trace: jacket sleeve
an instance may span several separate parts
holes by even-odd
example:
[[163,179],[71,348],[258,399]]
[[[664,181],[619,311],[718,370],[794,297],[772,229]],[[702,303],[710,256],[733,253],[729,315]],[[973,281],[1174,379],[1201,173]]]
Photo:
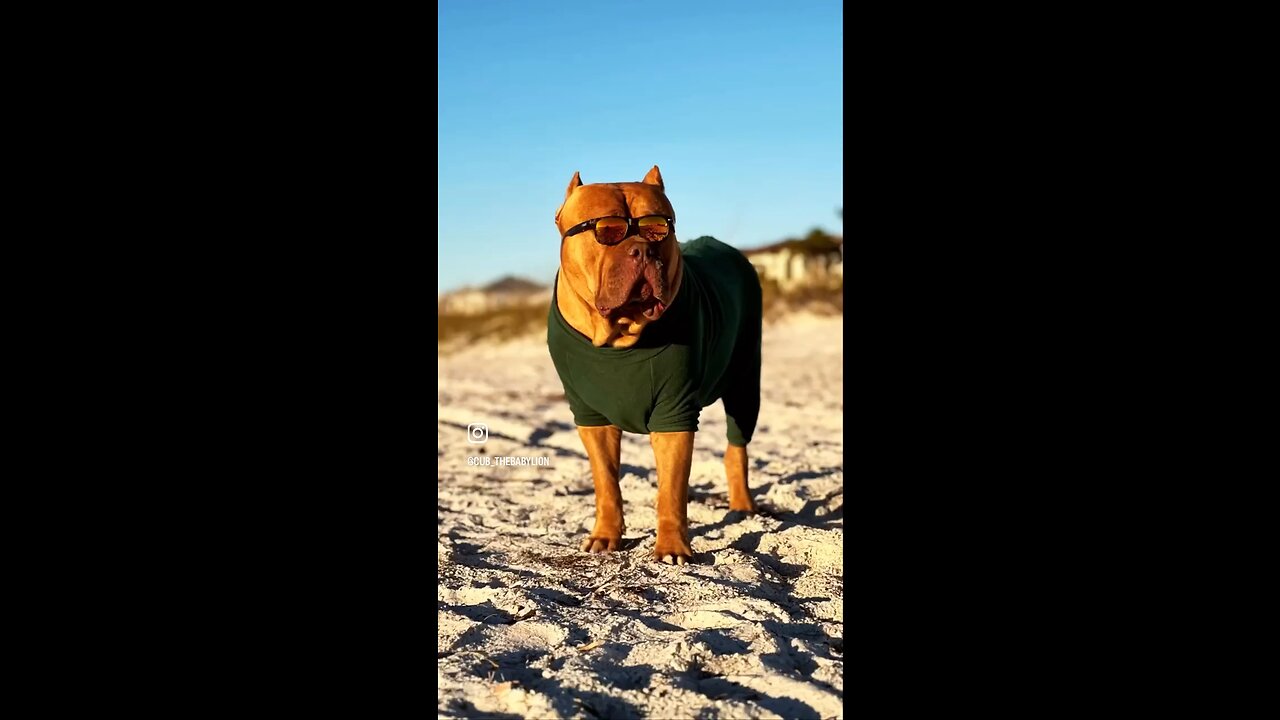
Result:
[[573,414],[575,425],[582,427],[590,427],[608,425],[612,424],[605,416],[591,408],[573,389],[572,383],[562,381],[568,403]]
[[672,432],[697,431],[701,406],[699,402],[695,383],[689,372],[688,358],[682,357],[687,351],[681,347],[672,347],[660,356],[665,362],[662,371],[654,370],[652,362],[650,371],[655,373],[654,381],[655,395],[654,408],[648,420],[647,429],[651,432]]

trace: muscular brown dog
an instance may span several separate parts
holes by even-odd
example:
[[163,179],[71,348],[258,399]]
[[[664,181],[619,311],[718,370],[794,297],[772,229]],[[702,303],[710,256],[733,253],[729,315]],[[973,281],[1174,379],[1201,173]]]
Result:
[[738,251],[708,236],[680,245],[675,235],[675,215],[657,165],[639,182],[584,184],[575,172],[555,220],[561,237],[560,264],[548,326],[548,344],[588,456],[597,499],[595,526],[580,548],[588,552],[617,550],[625,526],[619,481],[621,433],[625,431],[650,435],[658,472],[656,560],[681,564],[692,557],[687,516],[688,485],[695,433],[701,408],[722,399],[728,421],[728,444],[724,458],[731,510],[755,512],[749,491],[747,450],[759,411],[761,302],[759,281],[753,268]]

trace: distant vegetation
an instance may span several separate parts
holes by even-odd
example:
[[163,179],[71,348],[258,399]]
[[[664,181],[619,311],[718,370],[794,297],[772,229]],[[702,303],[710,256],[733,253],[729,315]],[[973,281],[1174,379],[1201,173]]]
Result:
[[[478,289],[491,298],[530,295],[545,291],[546,302],[542,302],[536,296],[512,305],[503,305],[478,312],[438,312],[438,350],[445,353],[480,341],[500,342],[520,337],[545,333],[551,293],[548,288],[519,277],[507,276]],[[776,280],[761,277],[762,297],[766,322],[784,321],[787,316],[797,311],[836,315],[843,314],[843,275],[835,275],[783,291]],[[786,239],[764,247],[743,250],[748,256],[785,250],[804,255],[820,255],[837,252],[843,239],[816,228],[802,237]]]
[[521,293],[539,291],[547,287],[526,279],[510,275],[508,275],[481,288],[482,291],[489,292],[512,293]]
[[505,340],[536,332],[545,332],[550,305],[550,295],[546,303],[539,305],[527,305],[503,307],[476,314],[438,314],[438,345],[465,346],[482,339]]
[[817,254],[838,251],[843,239],[842,237],[830,235],[818,228],[815,228],[801,238],[789,238],[773,244],[759,248],[748,249],[743,251],[747,255],[764,252],[786,249],[805,254]]
[[761,278],[763,313],[767,322],[781,319],[792,312],[805,311],[820,315],[843,315],[843,285],[842,280],[828,286],[802,286],[783,293],[776,281]]

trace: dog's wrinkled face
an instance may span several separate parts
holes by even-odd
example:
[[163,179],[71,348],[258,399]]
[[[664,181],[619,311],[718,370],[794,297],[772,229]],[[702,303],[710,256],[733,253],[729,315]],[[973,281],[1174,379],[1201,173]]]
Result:
[[[592,310],[582,316],[591,324],[589,335],[596,346],[627,347],[634,344],[645,326],[659,318],[674,298],[680,279],[680,258],[673,224],[665,236],[657,240],[642,233],[633,234],[613,245],[600,244],[599,239],[614,242],[617,238],[598,238],[593,228],[563,238],[561,249],[561,272],[574,294]],[[636,219],[655,215],[675,219],[674,211],[665,194],[660,173],[656,165],[641,182],[583,184],[575,172],[555,221],[561,235],[583,222],[608,217]]]

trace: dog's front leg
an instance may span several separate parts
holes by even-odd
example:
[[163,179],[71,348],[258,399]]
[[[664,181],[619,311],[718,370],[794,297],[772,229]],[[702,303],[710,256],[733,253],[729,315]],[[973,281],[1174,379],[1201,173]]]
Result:
[[599,426],[589,427],[579,426],[578,431],[588,456],[595,490],[596,516],[594,529],[581,545],[581,550],[590,552],[613,551],[618,549],[624,527],[622,501],[619,483],[621,430],[615,426]]
[[688,500],[688,486],[695,432],[651,432],[650,436],[655,455],[658,474],[657,520],[657,539],[654,554],[655,559],[670,564],[674,563],[682,565],[693,557],[688,538],[687,504]]

